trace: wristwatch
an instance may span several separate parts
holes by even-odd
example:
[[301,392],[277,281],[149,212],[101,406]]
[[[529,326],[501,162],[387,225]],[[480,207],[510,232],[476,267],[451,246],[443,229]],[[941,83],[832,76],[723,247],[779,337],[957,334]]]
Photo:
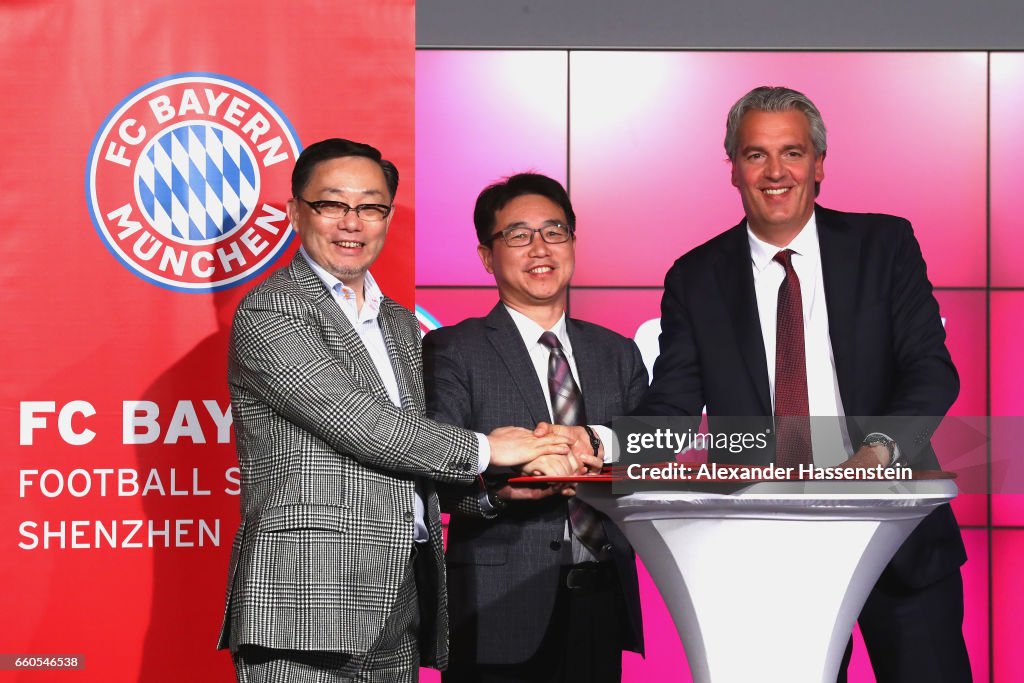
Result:
[[594,456],[598,457],[601,444],[600,440],[597,436],[593,428],[588,425],[581,425],[588,435],[591,447],[592,447]]
[[488,488],[486,492],[487,501],[495,512],[500,511],[508,507],[508,501],[499,497],[496,492]]
[[900,450],[898,445],[894,439],[883,433],[877,432],[873,432],[864,437],[861,446],[871,446],[882,445],[887,448],[890,457],[888,466],[893,466],[899,461],[900,455]]
[[483,474],[478,477],[479,491],[478,489],[477,499],[484,517],[493,518],[497,516],[499,512],[505,509],[508,505],[508,501],[499,497],[492,486],[498,482],[498,478],[490,478]]

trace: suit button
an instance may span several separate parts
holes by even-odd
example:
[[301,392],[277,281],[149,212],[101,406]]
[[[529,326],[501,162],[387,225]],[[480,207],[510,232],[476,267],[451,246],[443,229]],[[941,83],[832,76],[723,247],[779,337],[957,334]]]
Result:
[[609,554],[613,551],[613,547],[610,543],[606,543],[608,544],[603,545],[601,549],[602,553]]
[[461,463],[461,469],[464,471],[468,471],[471,469],[471,465],[468,461]]
[[556,551],[561,549],[561,542],[556,540],[552,540],[549,545],[551,549]]
[[413,512],[407,512],[405,513],[404,514],[404,520],[407,521],[413,521],[415,516]]

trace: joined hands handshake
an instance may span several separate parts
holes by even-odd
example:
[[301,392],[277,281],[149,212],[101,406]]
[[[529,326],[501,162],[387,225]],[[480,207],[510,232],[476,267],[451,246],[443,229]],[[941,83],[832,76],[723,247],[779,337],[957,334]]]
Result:
[[[491,449],[491,467],[509,467],[524,475],[534,476],[567,477],[599,472],[603,466],[604,446],[600,445],[596,457],[587,431],[581,426],[557,425],[541,421],[533,431],[519,427],[503,427],[495,429],[487,436]],[[570,484],[556,483],[539,483],[535,485],[504,485],[495,491],[500,498],[507,500],[526,500],[542,498],[553,494],[574,495],[575,487]]]

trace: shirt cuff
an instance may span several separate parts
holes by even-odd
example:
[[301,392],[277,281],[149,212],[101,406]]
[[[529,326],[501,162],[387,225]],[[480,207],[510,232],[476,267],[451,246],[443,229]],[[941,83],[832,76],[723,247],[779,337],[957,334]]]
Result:
[[608,464],[613,462],[613,457],[617,449],[613,448],[614,440],[614,434],[611,429],[603,425],[590,425],[604,446],[604,463]]
[[486,435],[479,433],[475,433],[478,443],[478,468],[476,474],[478,475],[483,473],[489,465],[491,452],[489,442]]

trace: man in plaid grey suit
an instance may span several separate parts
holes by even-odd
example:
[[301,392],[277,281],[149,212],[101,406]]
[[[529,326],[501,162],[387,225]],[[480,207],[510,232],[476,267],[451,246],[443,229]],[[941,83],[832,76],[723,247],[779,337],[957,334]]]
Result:
[[234,318],[229,359],[229,379],[241,476],[241,524],[233,544],[225,613],[218,647],[231,649],[239,681],[415,681],[419,662],[443,668],[447,662],[447,611],[439,508],[432,481],[469,483],[488,465],[521,466],[535,473],[565,474],[577,470],[564,436],[537,437],[523,428],[498,428],[487,436],[425,419],[418,325],[413,314],[383,295],[368,270],[383,248],[398,182],[398,171],[372,146],[333,138],[311,145],[298,157],[287,214],[302,240],[301,252],[243,299]]

